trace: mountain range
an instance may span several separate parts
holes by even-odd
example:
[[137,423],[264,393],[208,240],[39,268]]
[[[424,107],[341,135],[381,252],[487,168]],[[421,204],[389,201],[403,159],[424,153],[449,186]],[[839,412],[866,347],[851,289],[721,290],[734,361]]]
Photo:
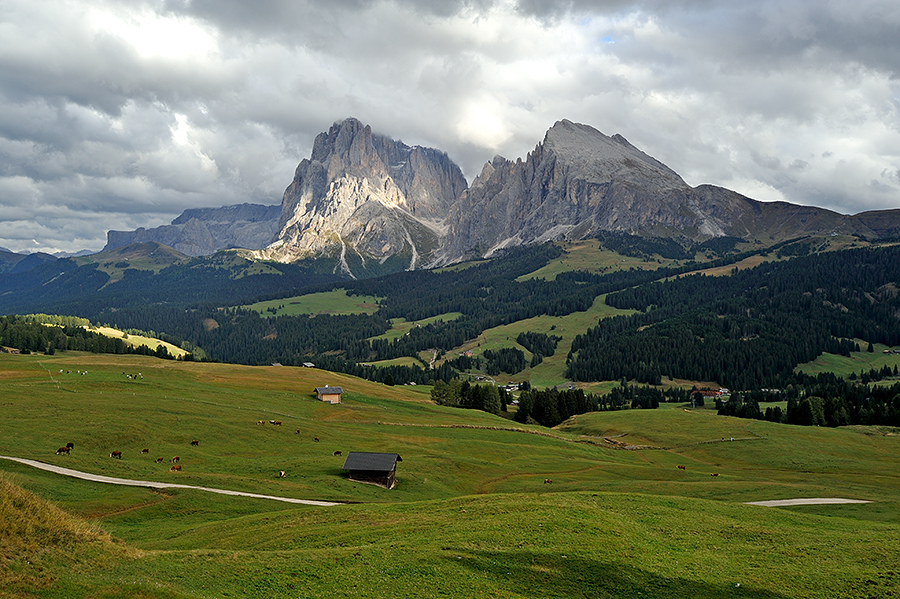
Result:
[[330,261],[336,274],[362,276],[445,265],[467,259],[488,257],[505,248],[559,240],[580,240],[609,231],[670,239],[687,245],[719,237],[734,237],[761,247],[803,235],[828,233],[853,234],[875,239],[900,236],[900,210],[866,212],[850,216],[820,208],[781,202],[761,202],[715,185],[690,186],[673,170],[634,146],[621,135],[607,136],[592,127],[563,120],[554,124],[527,157],[511,160],[498,156],[487,162],[469,187],[459,167],[442,150],[408,145],[376,132],[351,117],[316,136],[310,157],[301,161],[279,207],[245,204],[214,209],[190,209],[166,226],[129,232],[109,231],[106,251],[137,242],[161,242],[191,256],[209,255],[221,249],[239,247],[253,250],[255,258],[285,262],[314,258]]

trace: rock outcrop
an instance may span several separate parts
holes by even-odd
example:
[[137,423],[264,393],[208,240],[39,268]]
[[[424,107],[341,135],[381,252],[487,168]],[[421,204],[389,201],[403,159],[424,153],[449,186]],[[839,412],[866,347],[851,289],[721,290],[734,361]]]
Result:
[[514,162],[498,156],[485,165],[481,173],[451,210],[447,220],[448,233],[441,259],[446,262],[489,255],[503,248],[562,239],[581,239],[606,231],[698,241],[727,235],[747,239],[764,238],[764,243],[815,232],[873,233],[862,221],[820,208],[799,206],[781,202],[761,203],[726,189],[706,184],[693,188],[670,168],[634,147],[621,134],[609,137],[588,126],[564,120],[556,123],[526,159]]
[[425,267],[433,264],[445,230],[444,221],[450,206],[468,185],[460,170],[442,151],[417,146],[411,147],[385,136],[377,134],[356,119],[348,119],[332,126],[330,130],[317,136],[310,158],[302,161],[297,168],[293,180],[284,193],[277,241],[259,253],[260,257],[285,261],[326,256],[336,259],[337,269],[351,275],[367,274]]
[[148,229],[140,228],[134,231],[107,231],[108,241],[102,252],[137,243],[157,242],[171,247],[189,256],[200,256],[209,255],[223,249],[232,248],[261,249],[272,241],[277,231],[281,211],[279,206],[268,206],[253,204],[242,204],[217,208],[187,209],[169,225]]

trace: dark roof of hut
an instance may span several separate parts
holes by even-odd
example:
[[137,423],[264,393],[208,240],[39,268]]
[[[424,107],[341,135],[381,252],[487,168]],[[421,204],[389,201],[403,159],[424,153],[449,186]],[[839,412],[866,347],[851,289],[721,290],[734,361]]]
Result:
[[403,461],[401,457],[395,453],[349,452],[342,469],[354,471],[376,471],[389,472],[394,470],[397,462]]

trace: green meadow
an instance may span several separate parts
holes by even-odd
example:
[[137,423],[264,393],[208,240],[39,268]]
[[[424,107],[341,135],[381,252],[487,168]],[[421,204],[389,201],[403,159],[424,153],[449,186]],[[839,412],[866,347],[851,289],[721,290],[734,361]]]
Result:
[[344,288],[336,290],[273,300],[262,301],[243,307],[260,313],[262,317],[326,314],[342,315],[351,314],[374,314],[378,309],[378,298],[370,296],[349,296]]
[[[0,354],[0,455],[28,458],[96,474],[150,481],[164,481],[297,498],[344,502],[335,507],[315,507],[181,489],[123,487],[69,478],[0,459],[0,596],[16,598],[399,597],[699,597],[809,598],[894,597],[900,590],[900,432],[892,429],[796,427],[716,416],[713,410],[662,409],[583,414],[553,430],[519,425],[487,414],[435,406],[424,387],[389,387],[315,369],[174,362],[141,357],[59,353],[53,356]],[[347,480],[337,450],[399,452],[398,485],[392,491]],[[771,508],[745,505],[747,501],[838,496],[872,503]],[[317,403],[312,388],[326,384],[345,387],[344,404]],[[168,471],[174,455],[180,456],[183,472]],[[71,455],[55,455],[66,442],[75,443]]]

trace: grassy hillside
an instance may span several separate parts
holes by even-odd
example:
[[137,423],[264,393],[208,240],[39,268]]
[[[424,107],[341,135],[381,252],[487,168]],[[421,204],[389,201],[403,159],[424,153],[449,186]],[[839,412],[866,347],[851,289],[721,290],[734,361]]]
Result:
[[293,297],[259,302],[243,307],[260,313],[263,317],[326,314],[374,314],[378,309],[378,298],[371,296],[349,296],[344,289],[337,289],[332,291],[316,293]]
[[[62,508],[51,529],[88,531],[70,547],[5,524],[0,539],[0,571],[21,581],[14,597],[453,597],[886,597],[898,590],[900,523],[900,437],[889,430],[803,428],[719,417],[709,410],[631,411],[582,415],[555,430],[516,426],[490,415],[434,406],[423,387],[388,387],[313,369],[180,363],[137,356],[0,356],[3,411],[16,417],[0,419],[0,453],[118,477],[177,482],[303,498],[359,502],[327,509],[185,490],[120,487],[70,479],[0,459],[0,499],[6,507],[22,487]],[[334,451],[395,451],[401,455],[397,488],[391,491],[347,481]],[[743,505],[748,500],[835,496],[871,500],[869,504],[771,508]],[[44,555],[42,579],[23,579],[21,544],[34,537]],[[345,404],[333,406],[314,401],[312,387],[328,383],[346,388]],[[170,474],[168,458],[179,454],[184,472]],[[0,522],[18,522],[20,512],[4,507]],[[54,451],[69,440],[76,446],[68,457]],[[111,543],[86,522],[113,535]],[[108,457],[114,448],[123,452],[121,461]],[[255,423],[282,420],[283,426]]]

